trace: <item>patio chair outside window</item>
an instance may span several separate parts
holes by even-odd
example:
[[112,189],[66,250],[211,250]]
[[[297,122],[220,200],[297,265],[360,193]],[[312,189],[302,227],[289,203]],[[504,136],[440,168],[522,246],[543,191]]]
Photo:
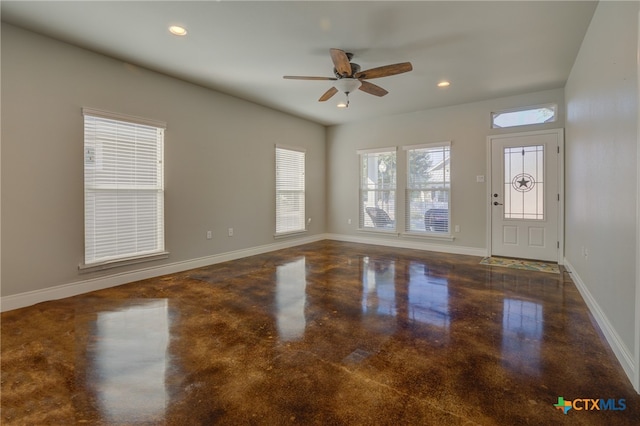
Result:
[[376,228],[394,228],[394,222],[384,210],[376,207],[366,207],[366,211],[373,223]]

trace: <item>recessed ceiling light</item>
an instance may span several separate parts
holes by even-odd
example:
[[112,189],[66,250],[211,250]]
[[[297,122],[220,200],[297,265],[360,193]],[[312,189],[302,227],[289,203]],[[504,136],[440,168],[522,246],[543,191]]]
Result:
[[442,88],[450,86],[450,82],[448,81],[442,81],[437,84],[438,87]]
[[179,26],[170,26],[169,29],[170,32],[175,35],[179,36],[183,36],[187,34],[187,30],[183,27]]

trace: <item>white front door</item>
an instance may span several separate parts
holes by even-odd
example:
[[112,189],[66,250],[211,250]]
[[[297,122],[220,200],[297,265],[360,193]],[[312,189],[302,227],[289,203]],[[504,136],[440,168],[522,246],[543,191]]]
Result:
[[490,231],[490,255],[561,262],[561,240],[559,236],[561,203],[560,198],[561,192],[559,184],[560,170],[560,150],[563,145],[563,129],[550,130],[490,136],[489,140],[491,155]]

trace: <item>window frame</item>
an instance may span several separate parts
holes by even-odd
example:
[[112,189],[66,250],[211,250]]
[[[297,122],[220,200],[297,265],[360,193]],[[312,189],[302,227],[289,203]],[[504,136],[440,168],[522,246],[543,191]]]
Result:
[[[441,142],[404,146],[402,147],[405,152],[406,170],[404,213],[405,217],[405,229],[403,234],[409,236],[416,236],[441,239],[453,240],[451,223],[452,197],[451,170],[452,146],[451,141],[443,141]],[[444,191],[448,192],[447,201],[447,231],[445,232],[426,230],[426,224],[424,230],[411,230],[411,193],[417,191],[423,191],[428,190],[427,187],[412,187],[411,180],[411,166],[410,159],[411,151],[424,149],[446,149],[448,152],[448,174],[446,171],[443,175],[444,180],[442,182],[445,186]],[[443,160],[446,165],[446,159]]]
[[[164,184],[164,134],[167,123],[156,120],[84,107],[82,111],[83,119],[83,166],[84,228],[83,232],[84,246],[84,253],[83,262],[78,266],[79,270],[88,272],[160,259],[167,258],[169,254],[165,249]],[[90,179],[97,177],[97,173],[91,172],[88,161],[94,161],[89,157],[98,155],[99,137],[87,139],[87,126],[90,119],[111,121],[114,127],[121,123],[125,126],[141,126],[156,129],[156,148],[153,155],[157,158],[158,163],[152,179],[154,184],[144,186],[138,183],[119,188],[117,182],[90,185]],[[100,243],[95,241],[96,230],[99,226],[92,228],[88,221],[88,216],[92,210],[90,199],[101,191],[108,191],[117,196],[125,191],[150,194],[155,192],[159,195],[154,202],[157,209],[152,210],[157,223],[152,230],[147,232],[151,237],[148,241],[153,241],[153,249],[132,251],[109,256],[91,256],[91,245],[95,253],[96,248]],[[140,216],[136,212],[133,221],[137,223]],[[118,250],[118,243],[113,243],[114,249]],[[142,232],[136,235],[146,235]],[[147,129],[148,133],[154,131]]]
[[[274,238],[280,238],[307,232],[306,211],[306,149],[300,147],[296,147],[276,144],[274,151],[274,165],[275,177],[274,181],[275,189],[275,225]],[[278,150],[287,151],[294,153],[298,153],[302,154],[302,189],[297,189],[293,188],[287,189],[278,189]],[[291,229],[280,231],[279,228],[279,197],[283,192],[290,193],[297,193],[302,195],[302,202],[297,204],[302,210],[296,212],[301,220],[301,227],[295,229]]]
[[[397,181],[398,149],[395,145],[394,147],[389,147],[357,150],[358,160],[358,200],[359,208],[358,231],[372,232],[376,233],[393,234],[398,235],[397,228],[397,192],[398,188]],[[395,157],[396,164],[393,182],[394,184],[392,188],[385,189],[384,184],[382,189],[375,189],[363,188],[363,156],[371,154],[380,154],[383,153],[392,153]],[[371,227],[365,225],[367,214],[365,210],[364,191],[369,192],[392,192],[394,197],[390,200],[393,204],[393,220],[393,227],[376,227],[375,225]]]

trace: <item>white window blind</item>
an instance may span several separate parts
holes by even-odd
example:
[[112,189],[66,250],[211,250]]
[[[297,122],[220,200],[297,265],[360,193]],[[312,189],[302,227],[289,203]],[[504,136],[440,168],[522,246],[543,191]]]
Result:
[[450,234],[450,142],[444,142],[439,144],[405,147],[407,154],[407,177],[405,221],[405,229],[409,232],[418,232],[444,234]]
[[396,212],[396,154],[395,147],[387,150],[364,151],[360,152],[360,200],[359,225],[361,229],[382,230],[395,230]]
[[164,252],[164,213],[163,145],[164,128],[142,123],[134,118],[130,121],[112,118],[117,114],[101,113],[84,109],[84,182],[85,204],[85,266],[136,258]]
[[281,234],[304,231],[305,229],[305,152],[301,150],[276,146],[276,235]]

